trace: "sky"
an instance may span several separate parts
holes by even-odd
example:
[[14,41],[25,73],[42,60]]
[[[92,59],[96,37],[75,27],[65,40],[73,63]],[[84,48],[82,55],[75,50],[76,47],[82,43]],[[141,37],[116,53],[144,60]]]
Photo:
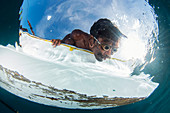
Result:
[[23,9],[22,19],[21,23],[24,27],[28,27],[27,20],[28,19],[32,25],[35,33],[36,31],[36,35],[40,36],[40,37],[49,39],[59,37],[57,38],[62,38],[73,30],[76,29],[80,29],[86,32],[89,32],[92,25],[92,24],[100,18],[106,18],[113,19],[113,16],[110,15],[113,9],[111,3],[114,1],[110,0],[106,0],[108,1],[102,0],[85,0],[81,1],[77,0],[60,0],[56,2],[55,0],[49,0],[48,2],[45,0],[39,0],[31,1],[25,0],[22,7]]
[[[89,33],[91,27],[94,22],[101,18],[107,18],[117,25],[121,32],[127,36],[134,38],[143,38],[147,39],[149,37],[153,30],[157,30],[157,24],[154,13],[150,5],[144,0],[106,0],[56,0],[24,0],[22,7],[21,6],[22,13],[21,15],[22,19],[20,24],[24,27],[29,28],[27,21],[28,19],[32,26],[36,36],[47,39],[63,39],[67,34],[71,32],[75,29],[80,29],[85,32]],[[29,33],[31,33],[30,31],[29,29]]]

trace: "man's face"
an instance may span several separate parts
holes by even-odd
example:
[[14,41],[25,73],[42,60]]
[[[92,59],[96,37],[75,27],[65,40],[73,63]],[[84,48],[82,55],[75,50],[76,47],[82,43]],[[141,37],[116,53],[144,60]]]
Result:
[[119,46],[119,40],[115,42],[115,41],[110,40],[106,38],[98,38],[98,40],[100,43],[101,44],[97,43],[97,41],[96,40],[95,45],[93,52],[97,60],[100,61],[106,60],[107,58],[111,58],[111,55],[116,52]]

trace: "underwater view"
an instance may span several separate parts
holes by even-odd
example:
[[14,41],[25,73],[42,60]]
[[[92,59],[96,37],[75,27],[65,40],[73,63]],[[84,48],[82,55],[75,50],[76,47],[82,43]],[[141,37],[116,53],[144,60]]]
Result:
[[23,0],[11,1],[3,1],[1,5],[0,38],[0,113],[35,113],[39,112],[44,113],[89,113],[104,113],[169,113],[170,109],[169,88],[169,77],[170,73],[169,69],[170,42],[168,38],[170,37],[170,2],[167,0],[127,0],[85,0],[81,1],[77,0]]

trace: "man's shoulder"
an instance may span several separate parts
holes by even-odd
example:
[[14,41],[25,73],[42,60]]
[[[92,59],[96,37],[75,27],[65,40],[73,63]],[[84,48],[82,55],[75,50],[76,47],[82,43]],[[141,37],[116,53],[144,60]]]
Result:
[[72,31],[72,35],[73,34],[86,35],[91,35],[79,29],[76,29]]

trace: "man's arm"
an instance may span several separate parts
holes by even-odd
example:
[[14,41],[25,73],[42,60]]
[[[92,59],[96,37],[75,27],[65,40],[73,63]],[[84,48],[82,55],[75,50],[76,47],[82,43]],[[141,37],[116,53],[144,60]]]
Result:
[[69,45],[74,45],[74,41],[71,37],[71,34],[69,34],[65,36],[63,40],[57,39],[53,39],[51,40],[52,44],[54,47],[58,46],[62,43],[71,44]]
[[89,35],[88,34],[80,30],[76,29],[77,30],[74,30],[69,34],[65,36],[63,40],[57,39],[52,39],[51,42],[52,40],[52,45],[55,47],[61,45],[59,44],[64,43],[72,45],[77,45],[75,43],[81,40],[85,37],[87,36],[85,35]]
[[66,43],[67,44],[74,45],[75,41],[74,43],[74,38],[72,38],[72,33],[67,35],[66,35],[62,41],[61,39],[61,43]]

